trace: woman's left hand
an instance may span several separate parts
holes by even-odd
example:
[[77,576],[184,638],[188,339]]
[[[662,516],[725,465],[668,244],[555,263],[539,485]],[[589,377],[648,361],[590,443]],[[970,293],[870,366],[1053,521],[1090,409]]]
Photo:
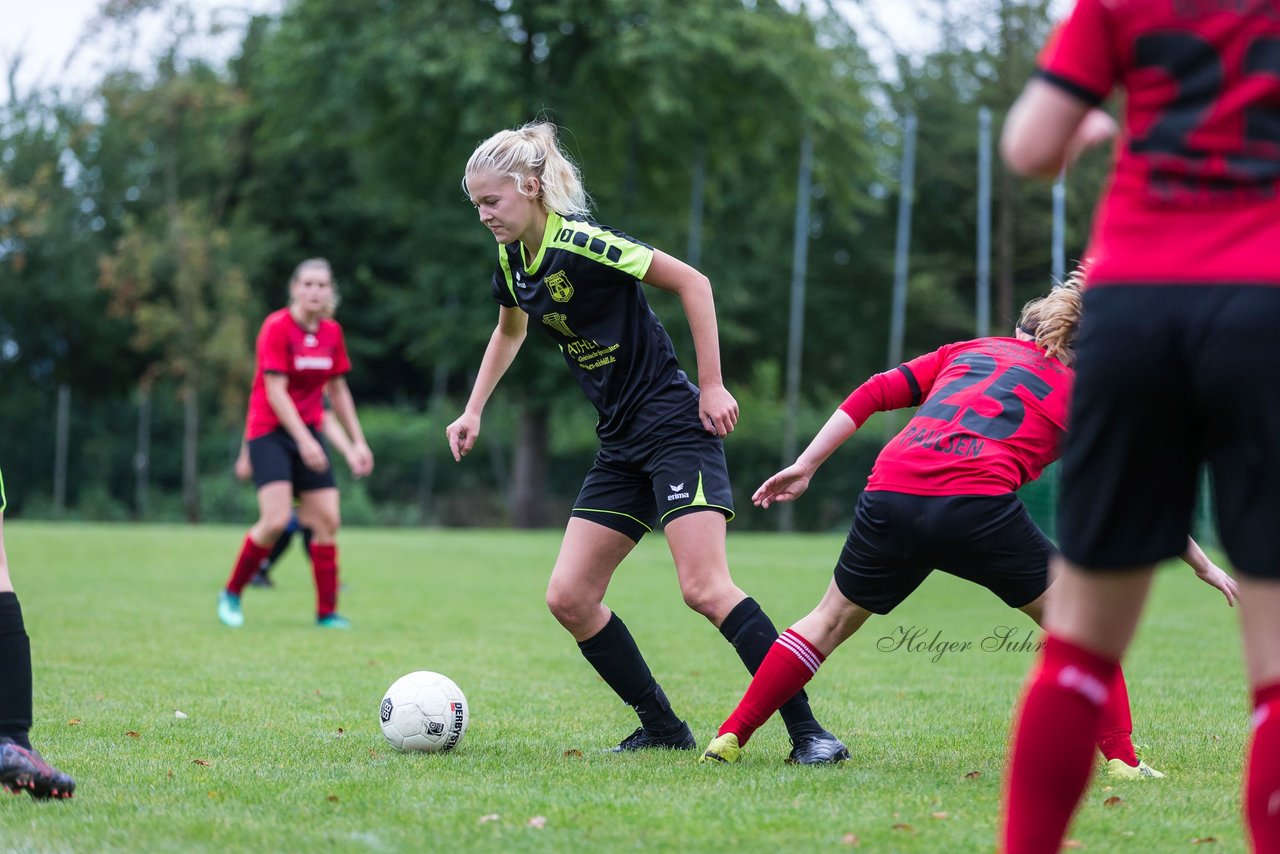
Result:
[[737,402],[723,385],[704,385],[701,389],[699,408],[701,423],[707,431],[721,437],[733,431],[738,419],[739,411]]

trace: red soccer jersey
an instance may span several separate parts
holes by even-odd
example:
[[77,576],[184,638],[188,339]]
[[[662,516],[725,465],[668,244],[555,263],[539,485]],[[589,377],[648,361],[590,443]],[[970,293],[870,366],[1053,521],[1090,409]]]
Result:
[[1117,85],[1126,91],[1124,133],[1118,143],[1114,172],[1096,211],[1089,251],[1091,284],[1192,283],[1280,284],[1280,77],[1280,7],[1272,0],[1081,0],[1041,53],[1039,76],[1088,103],[1101,103]]
[[282,425],[267,399],[264,377],[267,372],[285,374],[288,378],[288,392],[304,423],[318,428],[323,418],[324,387],[330,378],[348,373],[350,365],[341,328],[335,320],[322,319],[315,333],[304,330],[286,308],[274,312],[265,319],[257,339],[255,376],[249,400],[245,439],[253,439],[271,432]]
[[[1007,338],[986,338],[947,345],[877,377],[888,390],[875,408],[894,408],[924,401],[904,429],[889,442],[878,456],[865,489],[921,495],[996,495],[1010,493],[1037,477],[1060,453],[1074,373],[1055,358],[1046,357],[1033,342]],[[857,407],[858,390],[842,406],[859,425],[865,419],[867,406]]]

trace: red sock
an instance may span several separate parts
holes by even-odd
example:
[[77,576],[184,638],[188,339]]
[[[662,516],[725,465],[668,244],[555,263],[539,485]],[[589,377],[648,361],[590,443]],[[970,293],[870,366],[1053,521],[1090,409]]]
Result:
[[1058,851],[1072,816],[1087,786],[1093,765],[1093,754],[1109,693],[1120,664],[1061,639],[1050,635],[1026,690],[1015,722],[1010,761],[1004,784],[1001,850],[1005,854],[1039,854]]
[[795,696],[814,675],[825,658],[813,645],[789,628],[772,645],[755,674],[743,698],[730,716],[720,728],[718,734],[733,733],[738,737],[740,745],[745,745],[754,732],[768,720],[782,705]]
[[1280,703],[1280,683],[1273,683],[1255,690],[1251,743],[1248,751],[1244,780],[1243,802],[1246,821],[1252,842],[1252,850],[1259,852],[1280,852],[1280,758]]
[[262,560],[269,556],[271,549],[269,545],[265,547],[257,544],[250,537],[246,536],[242,548],[227,584],[226,591],[234,595],[239,596],[244,588],[258,571]]
[[313,543],[310,547],[310,551],[317,594],[317,617],[324,617],[336,612],[338,581],[338,570],[335,544],[321,544]]
[[1107,702],[1104,707],[1098,747],[1105,760],[1120,759],[1133,768],[1139,764],[1132,741],[1132,724],[1129,700],[1123,672],[1118,668],[1111,686]]

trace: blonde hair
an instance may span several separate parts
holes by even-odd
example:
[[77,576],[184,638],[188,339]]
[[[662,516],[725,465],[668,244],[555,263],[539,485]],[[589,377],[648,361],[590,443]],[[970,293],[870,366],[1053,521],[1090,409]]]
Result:
[[[556,125],[545,121],[534,121],[514,130],[499,131],[478,146],[467,162],[462,183],[463,191],[469,193],[466,182],[470,176],[494,173],[510,177],[521,195],[538,199],[546,211],[569,215],[587,215],[590,201],[585,191],[579,169],[567,156],[559,145]],[[535,198],[525,190],[529,178],[538,178],[542,190]]]
[[1049,357],[1056,358],[1065,365],[1071,365],[1074,359],[1073,343],[1079,328],[1082,311],[1082,290],[1088,267],[1087,261],[1077,266],[1064,283],[1056,285],[1047,295],[1030,301],[1023,308],[1017,324],[1018,328],[1033,337],[1037,346]]
[[332,283],[333,280],[333,273],[329,261],[321,256],[302,260],[295,268],[290,278],[289,283],[291,285],[298,280],[304,270],[311,268],[321,268],[327,273]]

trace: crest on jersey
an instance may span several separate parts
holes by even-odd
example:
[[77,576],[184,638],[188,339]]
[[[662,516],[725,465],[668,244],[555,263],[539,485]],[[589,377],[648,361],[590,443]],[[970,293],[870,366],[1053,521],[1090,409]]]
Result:
[[578,338],[567,324],[567,315],[557,312],[552,312],[547,314],[543,315],[542,320],[544,324],[560,333],[568,338]]
[[557,271],[546,277],[544,283],[550,295],[556,302],[564,303],[569,301],[575,292],[573,287],[564,271]]

